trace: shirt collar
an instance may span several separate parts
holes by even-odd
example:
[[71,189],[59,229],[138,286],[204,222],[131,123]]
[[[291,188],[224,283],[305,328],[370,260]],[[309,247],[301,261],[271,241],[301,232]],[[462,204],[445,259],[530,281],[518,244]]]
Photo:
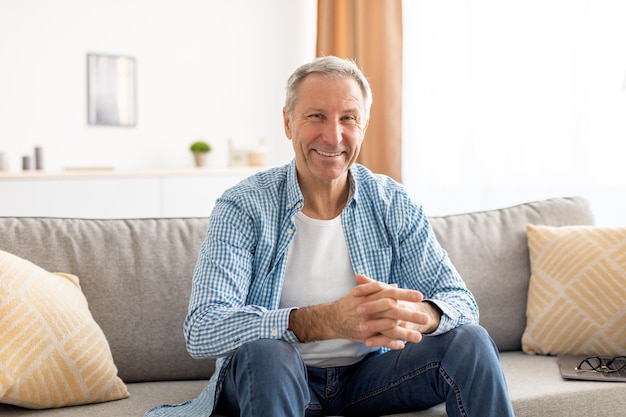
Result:
[[350,184],[350,196],[348,202],[346,206],[350,206],[354,201],[355,205],[358,200],[358,195],[359,187],[358,189],[359,177],[359,165],[355,163],[350,168],[348,172],[348,177]]
[[303,202],[303,196],[298,183],[297,178],[296,166],[294,158],[288,167],[287,172],[287,209],[291,210],[295,208],[301,209]]

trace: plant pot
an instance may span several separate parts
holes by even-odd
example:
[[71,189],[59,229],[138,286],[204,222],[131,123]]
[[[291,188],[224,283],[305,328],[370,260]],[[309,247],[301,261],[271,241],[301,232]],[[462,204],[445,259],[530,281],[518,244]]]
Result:
[[195,166],[200,168],[206,166],[208,152],[195,152],[193,154],[195,162]]

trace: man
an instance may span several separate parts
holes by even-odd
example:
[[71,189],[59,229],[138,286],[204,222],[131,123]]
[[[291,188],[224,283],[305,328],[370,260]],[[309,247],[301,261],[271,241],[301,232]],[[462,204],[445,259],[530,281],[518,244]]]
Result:
[[184,326],[189,354],[197,358],[218,358],[216,372],[200,397],[184,405],[151,410],[148,415],[208,415],[213,411],[226,415],[282,417],[335,415],[374,416],[425,409],[445,401],[449,416],[513,416],[495,345],[478,323],[478,310],[474,299],[436,239],[422,208],[410,200],[402,186],[355,163],[366,131],[372,99],[369,83],[353,62],[325,56],[302,66],[289,78],[283,117],[286,136],[292,141],[296,160],[285,166],[259,173],[224,193],[216,203],[194,273],[189,310]]

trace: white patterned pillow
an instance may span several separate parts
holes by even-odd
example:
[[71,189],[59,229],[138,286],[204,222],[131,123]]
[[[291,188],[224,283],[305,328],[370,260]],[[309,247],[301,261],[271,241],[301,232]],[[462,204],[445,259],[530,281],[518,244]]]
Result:
[[107,341],[102,331],[93,319],[76,276],[65,274],[52,274],[25,260],[0,250],[0,402],[35,409],[58,407],[114,400],[128,397],[126,386],[118,376]]
[[522,338],[522,348],[526,353],[549,354],[569,354],[608,355],[614,356],[626,354],[626,227],[609,228],[605,227],[579,226],[553,227],[527,225],[527,233],[531,265],[531,273],[527,309],[527,325]]

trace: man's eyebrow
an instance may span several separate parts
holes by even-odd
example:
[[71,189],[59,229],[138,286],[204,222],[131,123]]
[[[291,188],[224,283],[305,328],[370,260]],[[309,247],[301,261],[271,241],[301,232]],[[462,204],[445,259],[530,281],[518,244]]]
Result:
[[[322,113],[324,114],[328,112],[328,110],[323,108],[315,107],[309,107],[311,108],[307,108],[303,109],[302,114],[317,113]],[[340,111],[341,116],[342,115],[351,114],[361,114],[361,109],[358,107],[351,107]]]
[[321,108],[311,107],[309,108],[307,108],[302,112],[307,113],[322,113],[326,112],[325,110]]

